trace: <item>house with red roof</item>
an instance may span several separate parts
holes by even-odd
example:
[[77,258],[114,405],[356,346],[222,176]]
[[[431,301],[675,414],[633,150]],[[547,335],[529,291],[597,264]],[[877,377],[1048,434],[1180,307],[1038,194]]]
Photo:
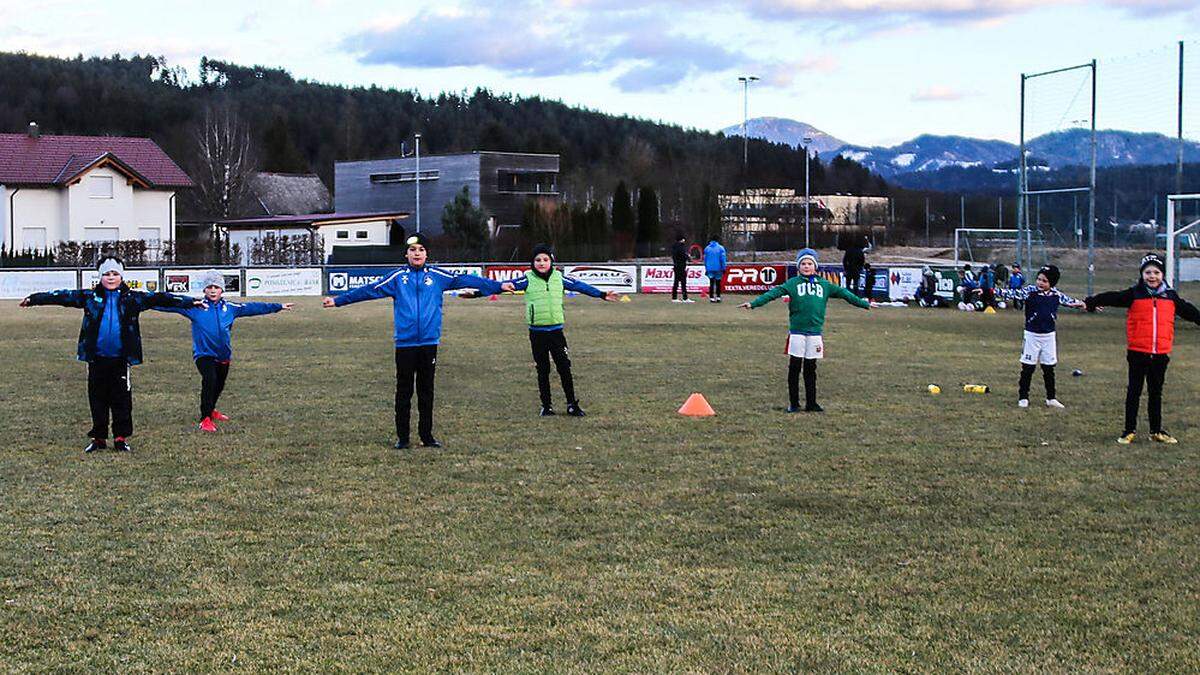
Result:
[[26,133],[0,133],[0,225],[3,229],[0,240],[10,249],[51,247],[62,241],[97,242],[140,239],[153,246],[173,238],[177,192],[193,185],[186,173],[154,142],[147,138],[42,135],[33,122]]

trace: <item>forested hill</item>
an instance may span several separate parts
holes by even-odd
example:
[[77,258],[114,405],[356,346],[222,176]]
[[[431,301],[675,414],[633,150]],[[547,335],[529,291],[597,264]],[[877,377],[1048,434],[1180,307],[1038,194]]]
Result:
[[[46,134],[103,134],[149,136],[187,169],[197,123],[207,108],[231,109],[248,128],[262,170],[286,172],[315,171],[331,186],[334,160],[393,156],[410,147],[413,132],[422,132],[422,152],[439,153],[480,149],[558,153],[562,155],[562,189],[572,201],[609,194],[619,179],[659,189],[665,218],[687,220],[693,207],[702,209],[701,194],[706,184],[720,191],[749,186],[803,187],[803,152],[782,145],[750,140],[750,171],[742,176],[742,140],[624,116],[612,116],[540,98],[520,98],[480,91],[425,97],[400,89],[351,87],[298,80],[282,69],[243,66],[207,59],[201,60],[199,81],[190,80],[184,70],[150,56],[63,59],[0,52],[0,130],[16,132],[35,120]],[[880,193],[887,189],[883,182],[853,161],[837,158],[826,167],[814,167],[814,192]]]

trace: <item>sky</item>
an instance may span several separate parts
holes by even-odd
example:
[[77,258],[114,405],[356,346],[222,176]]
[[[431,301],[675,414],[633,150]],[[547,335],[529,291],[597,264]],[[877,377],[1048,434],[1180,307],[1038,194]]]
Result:
[[[1187,86],[1198,102],[1185,113],[1186,135],[1200,139],[1200,4],[1192,0],[667,0],[441,0],[358,0],[352,3],[331,0],[174,2],[129,0],[87,3],[59,0],[0,0],[0,50],[61,56],[151,53],[194,72],[200,56],[287,69],[297,78],[333,83],[414,89],[426,95],[484,87],[498,93],[541,96],[602,111],[714,131],[742,121],[744,99],[738,75],[758,76],[748,92],[749,116],[787,117],[804,121],[850,143],[888,146],[924,133],[962,135],[1015,141],[1019,133],[1019,75],[1100,59],[1098,126],[1174,133],[1177,41],[1188,41]],[[1030,82],[1029,134],[1087,123],[1089,86],[1084,72]]]

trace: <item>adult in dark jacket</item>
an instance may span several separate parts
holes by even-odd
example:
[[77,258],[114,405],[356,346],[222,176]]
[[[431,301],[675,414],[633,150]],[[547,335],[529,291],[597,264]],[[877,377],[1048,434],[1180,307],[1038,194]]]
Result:
[[672,258],[674,275],[672,289],[672,301],[677,301],[678,297],[677,292],[682,287],[682,303],[694,303],[688,298],[687,279],[688,249],[685,235],[679,233],[672,247]]
[[92,452],[106,447],[111,413],[115,451],[130,450],[128,439],[133,432],[130,368],[142,362],[143,355],[138,317],[141,312],[158,307],[188,307],[201,304],[198,300],[166,293],[147,293],[130,289],[123,281],[123,264],[117,257],[107,257],[99,265],[100,281],[93,289],[65,290],[31,294],[19,304],[23,307],[53,305],[83,309],[83,318],[77,346],[77,359],[88,363],[88,395],[93,425],[88,433],[90,441],[83,451]]
[[1125,290],[1100,293],[1083,300],[1089,312],[1105,306],[1128,308],[1126,326],[1128,374],[1124,427],[1117,443],[1130,444],[1135,440],[1138,408],[1144,383],[1148,390],[1148,412],[1152,441],[1173,444],[1178,441],[1165,431],[1162,424],[1162,391],[1173,345],[1175,316],[1200,325],[1200,310],[1180,297],[1164,280],[1165,262],[1156,254],[1150,253],[1141,260],[1141,278],[1137,284]]
[[861,235],[853,235],[848,237],[847,243],[842,247],[844,251],[842,263],[847,288],[856,295],[861,295],[861,277],[865,260],[865,252],[866,245],[865,238]]
[[356,302],[391,297],[393,301],[394,336],[397,383],[395,400],[396,450],[409,448],[411,401],[415,386],[418,401],[419,436],[424,447],[442,447],[433,435],[434,380],[438,346],[441,338],[443,293],[448,290],[473,288],[489,295],[500,293],[503,289],[498,282],[468,274],[454,274],[440,268],[426,265],[427,257],[426,240],[421,234],[408,237],[406,256],[408,263],[376,283],[363,286],[333,298],[325,297],[322,305],[327,308],[340,307]]

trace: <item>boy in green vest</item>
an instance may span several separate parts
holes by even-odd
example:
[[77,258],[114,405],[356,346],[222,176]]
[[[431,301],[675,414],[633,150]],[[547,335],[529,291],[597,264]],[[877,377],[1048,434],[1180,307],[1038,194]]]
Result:
[[620,300],[616,292],[606,292],[567,276],[553,267],[553,253],[549,245],[539,244],[533,248],[532,268],[521,278],[502,284],[502,289],[510,292],[525,291],[525,318],[528,324],[531,347],[536,367],[541,406],[540,416],[555,416],[552,405],[549,377],[551,357],[558,372],[567,402],[567,415],[582,418],[585,414],[581,408],[575,394],[568,347],[563,330],[564,321],[563,300],[565,291],[573,291],[612,302]]
[[817,255],[813,249],[802,249],[797,256],[798,275],[775,287],[751,301],[738,306],[747,309],[755,309],[785,295],[789,297],[789,325],[790,331],[787,350],[789,357],[788,387],[789,395],[788,413],[799,412],[799,375],[803,371],[806,397],[805,412],[822,412],[823,408],[816,402],[816,363],[824,355],[822,333],[828,300],[833,297],[839,297],[858,307],[869,310],[872,303],[817,275]]

